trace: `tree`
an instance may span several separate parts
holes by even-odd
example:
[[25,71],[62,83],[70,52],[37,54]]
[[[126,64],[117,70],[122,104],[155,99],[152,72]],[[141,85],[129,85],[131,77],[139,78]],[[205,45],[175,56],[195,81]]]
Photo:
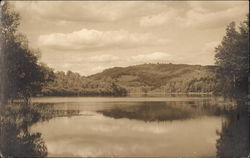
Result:
[[248,75],[249,65],[248,67],[249,59],[248,57],[249,53],[248,45],[249,43],[249,15],[246,20],[241,23],[237,31],[235,21],[229,24],[226,29],[226,34],[223,39],[220,45],[215,49],[216,53],[215,57],[216,61],[216,65],[218,66],[217,71],[217,76],[220,81],[218,88],[224,95],[229,96],[236,97],[242,95],[246,95],[248,90]]
[[111,92],[112,92],[114,96],[126,96],[127,94],[127,90],[124,88],[119,86],[113,82],[111,84]]
[[53,71],[45,65],[38,62],[38,57],[39,51],[30,49],[28,45],[28,41],[26,37],[18,32],[17,29],[19,25],[20,15],[10,9],[9,3],[5,2],[1,7],[1,13],[0,22],[1,20],[0,29],[0,45],[1,55],[0,66],[1,78],[0,82],[1,94],[1,103],[5,104],[8,100],[12,100],[16,98],[21,97],[28,103],[30,96],[34,95],[41,90],[41,87],[48,81],[53,79]]

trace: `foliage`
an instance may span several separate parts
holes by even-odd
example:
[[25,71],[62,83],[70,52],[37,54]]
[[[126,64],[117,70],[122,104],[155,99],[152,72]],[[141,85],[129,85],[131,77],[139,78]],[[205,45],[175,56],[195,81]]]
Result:
[[248,67],[249,60],[248,56],[249,54],[249,50],[248,46],[249,42],[249,15],[246,20],[241,23],[237,30],[235,22],[229,24],[226,29],[226,34],[221,42],[221,44],[215,49],[216,53],[215,57],[217,66],[218,66],[217,72],[217,76],[220,80],[220,84],[218,87],[218,89],[222,90],[222,93],[227,96],[231,96],[233,97],[238,96],[243,94],[247,94],[248,82],[248,77],[249,65]]
[[25,36],[17,32],[17,29],[19,25],[20,16],[9,8],[9,3],[4,3],[1,7],[1,15],[0,19],[1,23],[0,28],[0,34],[1,62],[0,60],[1,72],[1,100],[4,103],[9,100],[12,100],[18,97],[23,97],[27,103],[30,96],[34,95],[40,91],[45,82],[53,79],[53,75],[52,70],[43,64],[38,62],[38,57],[39,51],[30,49],[28,45],[28,41]]
[[191,92],[198,93],[213,93],[215,89],[216,82],[215,73],[215,67],[211,66],[188,65],[182,64],[144,64],[140,65],[125,67],[117,67],[105,70],[101,73],[96,74],[89,77],[91,79],[100,81],[108,79],[106,78],[111,78],[119,85],[126,88],[128,92],[133,93],[143,93],[147,94],[152,93],[187,93]]
[[42,93],[43,95],[50,96],[126,96],[127,92],[124,88],[121,87],[114,83],[115,82],[111,79],[104,81],[92,80],[83,76],[80,75],[80,74],[69,71],[65,74],[64,72],[56,72],[55,74],[55,78],[54,82],[50,82],[48,85],[43,88]]
[[217,156],[222,158],[227,157],[229,158],[234,157],[247,157],[249,153],[249,142],[248,109],[248,99],[247,95],[248,89],[248,82],[249,60],[249,14],[246,20],[240,23],[240,24],[237,28],[235,22],[229,24],[226,29],[226,33],[222,40],[220,45],[215,49],[216,53],[215,57],[217,66],[217,78],[219,79],[219,83],[217,87],[221,92],[224,96],[229,97],[235,99],[236,103],[235,108],[230,111],[226,116],[226,118],[222,125],[222,131],[217,133],[220,137],[217,141]]
[[117,67],[105,70],[101,73],[86,77],[80,75],[80,74],[69,71],[65,74],[64,72],[55,72],[55,81],[50,83],[42,89],[42,95],[49,96],[125,96],[129,93],[138,93],[145,94],[157,92],[162,93],[187,93],[191,92],[198,93],[210,93],[214,92],[216,81],[215,74],[214,72],[215,68],[211,66],[204,66],[176,64],[145,64],[139,65],[126,67],[122,68]]

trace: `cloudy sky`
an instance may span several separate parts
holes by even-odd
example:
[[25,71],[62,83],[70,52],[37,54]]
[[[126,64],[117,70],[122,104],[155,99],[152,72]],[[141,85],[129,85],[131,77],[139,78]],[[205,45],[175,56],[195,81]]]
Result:
[[56,70],[65,71],[70,70],[81,73],[83,75],[90,75],[111,67],[118,66],[125,66],[146,63],[168,62],[177,63],[209,65],[214,64],[214,47],[219,44],[225,32],[225,27],[232,21],[238,22],[244,20],[248,11],[248,1],[188,1],[158,1],[154,2],[144,1],[109,1],[105,2],[99,1],[62,1],[64,2],[56,1],[51,2],[41,1],[37,2],[33,1],[18,1],[16,2],[11,2],[13,7],[21,16],[21,22],[20,31],[28,36],[31,48],[39,48],[42,54],[41,61],[45,63]]

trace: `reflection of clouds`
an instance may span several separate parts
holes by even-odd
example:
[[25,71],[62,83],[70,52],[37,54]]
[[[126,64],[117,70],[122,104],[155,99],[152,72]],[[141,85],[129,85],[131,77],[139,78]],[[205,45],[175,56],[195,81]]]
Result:
[[156,123],[152,122],[154,123],[146,123],[146,125],[144,126],[134,126],[133,125],[132,130],[140,132],[143,132],[155,134],[165,134],[169,132],[172,128],[171,126],[161,126],[162,123]]
[[196,151],[198,156],[200,155],[215,156],[215,142],[211,140],[216,139],[215,129],[219,129],[221,124],[219,118],[214,117],[205,117],[201,119],[196,119],[184,121],[162,122],[156,122],[148,123],[141,121],[125,119],[116,119],[105,117],[102,115],[97,113],[93,116],[64,118],[57,118],[52,120],[45,124],[39,124],[33,127],[33,131],[41,131],[46,142],[50,156],[115,156],[150,156],[154,155],[165,156],[175,156],[179,154],[183,156],[193,156]]

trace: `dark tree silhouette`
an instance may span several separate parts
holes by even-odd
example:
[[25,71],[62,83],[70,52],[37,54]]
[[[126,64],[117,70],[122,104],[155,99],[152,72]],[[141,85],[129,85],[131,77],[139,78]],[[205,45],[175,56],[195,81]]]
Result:
[[25,100],[26,104],[29,100],[30,96],[31,96],[40,91],[42,86],[45,82],[53,79],[53,73],[51,69],[42,64],[38,62],[38,57],[39,51],[30,49],[28,45],[28,41],[25,36],[17,32],[17,29],[19,25],[20,15],[10,9],[9,3],[5,2],[1,7],[0,28],[0,40],[1,58],[0,62],[1,78],[0,83],[1,93],[1,102],[5,104],[8,100],[12,100],[16,98],[21,97]]
[[220,82],[218,88],[222,93],[225,96],[235,100],[236,104],[227,115],[225,115],[226,120],[223,123],[221,132],[217,132],[220,137],[217,141],[217,156],[221,158],[247,157],[250,151],[249,142],[249,127],[248,100],[247,95],[248,87],[249,55],[249,16],[247,16],[247,19],[241,23],[237,31],[236,24],[233,22],[227,26],[226,33],[220,45],[216,49],[216,63],[218,67],[217,72],[217,76]]
[[225,95],[234,97],[247,94],[248,85],[249,57],[249,16],[247,16],[247,19],[241,23],[237,31],[235,21],[229,24],[226,29],[226,34],[223,39],[220,45],[215,49],[216,53],[215,57],[216,61],[216,65],[218,66],[217,73],[218,77],[220,80],[220,84],[218,88]]

